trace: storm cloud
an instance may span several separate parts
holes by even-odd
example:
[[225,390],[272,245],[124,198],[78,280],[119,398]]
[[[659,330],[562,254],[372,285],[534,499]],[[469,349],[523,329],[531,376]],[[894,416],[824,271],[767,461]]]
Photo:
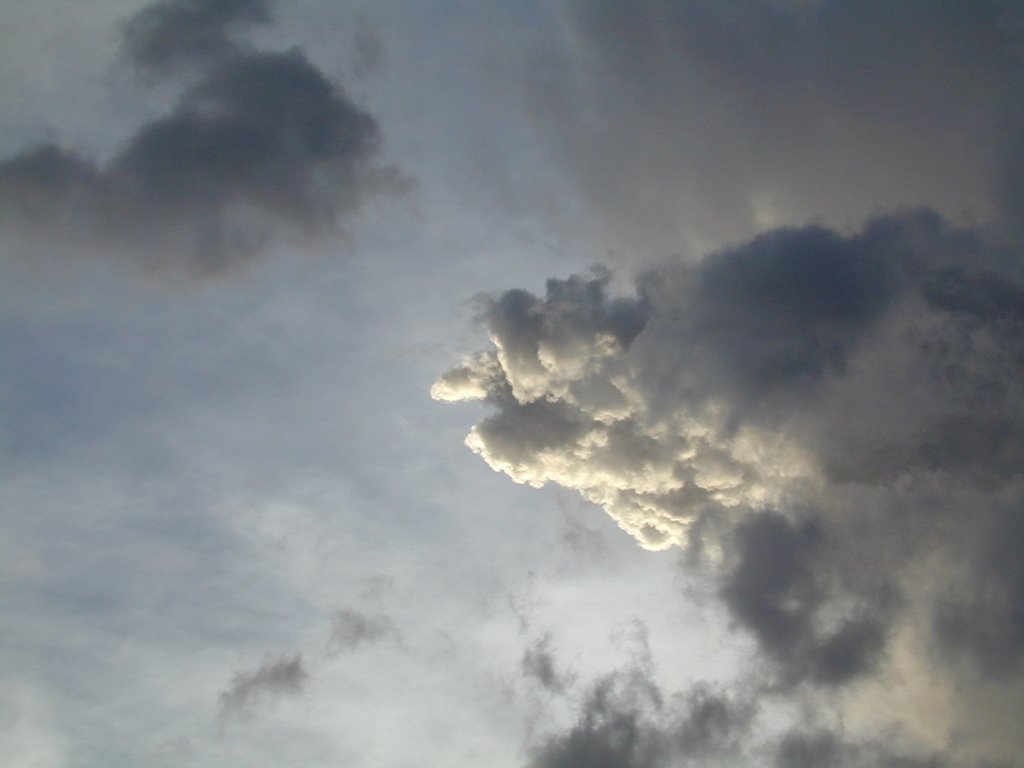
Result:
[[[633,296],[611,296],[608,273],[550,281],[543,298],[517,289],[485,301],[481,317],[495,348],[467,358],[436,383],[432,394],[443,401],[479,400],[492,408],[465,441],[493,468],[534,487],[555,482],[600,505],[647,549],[682,548],[690,566],[714,581],[726,615],[754,641],[763,661],[760,673],[774,691],[810,686],[823,694],[898,675],[890,647],[912,635],[940,677],[983,689],[996,674],[1020,682],[1023,647],[1020,616],[1019,518],[1022,503],[1020,421],[1024,408],[1024,314],[1015,259],[976,231],[955,227],[930,211],[916,211],[876,218],[851,235],[816,227],[777,229],[693,263],[677,262],[639,275]],[[642,739],[619,756],[627,764],[648,761]],[[1006,756],[1013,740],[993,751]]]
[[74,242],[83,250],[98,249],[115,252],[151,271],[201,276],[218,273],[257,257],[272,243],[337,233],[344,219],[358,212],[376,193],[402,188],[401,175],[377,162],[382,138],[378,123],[298,50],[260,51],[236,45],[229,33],[238,24],[268,22],[268,2],[184,2],[150,5],[128,21],[124,27],[127,57],[134,65],[164,72],[186,64],[199,72],[170,113],[143,126],[105,162],[97,163],[52,143],[39,145],[0,163],[0,216],[9,230],[22,236],[20,248],[30,253],[46,245]]

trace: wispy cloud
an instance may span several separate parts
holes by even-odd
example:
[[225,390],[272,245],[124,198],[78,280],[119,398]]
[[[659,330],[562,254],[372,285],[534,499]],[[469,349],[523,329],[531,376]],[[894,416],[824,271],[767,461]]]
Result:
[[300,654],[269,660],[255,670],[237,672],[228,686],[219,696],[221,717],[226,719],[234,716],[250,714],[255,706],[261,703],[274,701],[283,697],[296,697],[302,695],[310,678]]
[[328,655],[336,655],[355,650],[365,644],[373,644],[388,639],[400,641],[402,636],[392,619],[383,615],[369,614],[350,608],[343,608],[335,612],[328,644]]

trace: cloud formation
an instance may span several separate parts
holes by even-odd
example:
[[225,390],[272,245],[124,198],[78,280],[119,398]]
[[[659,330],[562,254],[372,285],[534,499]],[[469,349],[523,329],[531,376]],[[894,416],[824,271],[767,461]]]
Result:
[[802,725],[789,724],[776,710],[774,723],[765,713],[772,703],[771,695],[743,690],[726,691],[701,684],[671,696],[665,695],[645,670],[632,666],[604,676],[589,686],[579,704],[577,718],[570,728],[543,737],[530,747],[527,768],[666,768],[670,766],[716,766],[761,765],[788,768],[948,768],[967,765],[909,744],[896,733],[873,739],[849,738],[839,726],[829,727],[814,720]]
[[558,671],[554,657],[551,651],[552,636],[548,634],[539,639],[524,651],[521,661],[521,671],[524,677],[532,680],[548,691],[554,693],[564,693],[573,683],[572,675]]
[[302,694],[309,679],[309,675],[304,666],[302,656],[298,654],[291,656],[283,656],[274,660],[269,660],[257,669],[249,671],[237,672],[229,685],[219,696],[221,718],[250,713],[253,707],[262,701],[271,701],[284,697],[294,697]]
[[861,232],[847,236],[814,227],[771,231],[739,247],[719,251],[696,265],[676,264],[640,276],[634,298],[608,298],[608,274],[549,281],[544,299],[514,289],[487,301],[482,316],[496,349],[466,359],[435,383],[433,397],[447,401],[482,400],[497,411],[474,427],[466,442],[495,468],[533,486],[555,481],[602,505],[648,548],[687,543],[686,531],[710,509],[765,506],[809,482],[891,481],[905,475],[936,473],[1005,482],[1019,470],[1015,457],[1021,400],[1017,335],[1024,320],[1024,293],[1012,277],[999,273],[998,255],[968,232],[951,228],[935,215],[924,212],[874,219]]
[[908,0],[900,2],[832,0],[743,2],[638,0],[569,0],[563,4],[563,36],[528,78],[538,127],[547,140],[553,161],[566,170],[583,196],[597,209],[610,241],[626,260],[682,251],[691,256],[779,224],[819,222],[850,227],[882,209],[927,205],[955,220],[998,220],[1019,232],[1021,208],[1022,102],[1021,14],[1018,3]]
[[146,7],[125,24],[125,47],[129,61],[142,69],[163,74],[187,65],[199,72],[170,113],[143,126],[106,163],[98,164],[53,144],[43,144],[0,163],[0,222],[25,239],[55,245],[68,242],[115,251],[150,270],[201,276],[219,273],[259,255],[271,243],[282,238],[303,238],[330,233],[376,194],[403,186],[399,172],[376,163],[382,137],[377,122],[313,65],[300,50],[261,52],[237,45],[229,33],[239,24],[269,21],[269,3],[252,0],[223,3],[200,0],[171,0]]
[[163,0],[145,7],[127,20],[123,30],[123,45],[125,57],[142,71],[151,74],[165,74],[179,66],[193,66],[241,54],[243,46],[233,37],[238,28],[269,23],[271,19],[271,0]]
[[368,615],[351,608],[340,609],[334,614],[328,646],[328,654],[334,655],[355,650],[362,645],[375,643],[389,638],[400,641],[400,634],[394,623],[389,617],[381,615]]
[[[690,567],[713,579],[724,610],[757,644],[767,685],[774,690],[858,691],[870,681],[907,679],[890,651],[895,638],[912,641],[940,678],[985,697],[995,680],[1024,695],[1024,637],[1019,608],[1024,589],[1018,549],[1024,482],[1020,448],[1024,407],[1024,288],[1014,254],[926,210],[874,218],[856,233],[842,234],[822,227],[780,228],[692,263],[675,262],[640,275],[634,296],[610,297],[608,273],[549,281],[545,297],[514,289],[485,301],[481,316],[495,348],[468,357],[434,384],[433,397],[446,401],[479,400],[493,410],[469,432],[466,443],[493,468],[534,487],[554,482],[601,506],[645,548],[681,547]],[[985,754],[1001,760],[1016,750],[1016,736],[1007,734]],[[870,748],[841,751],[840,764],[862,765]],[[620,756],[624,764],[657,764],[638,757],[639,741]]]

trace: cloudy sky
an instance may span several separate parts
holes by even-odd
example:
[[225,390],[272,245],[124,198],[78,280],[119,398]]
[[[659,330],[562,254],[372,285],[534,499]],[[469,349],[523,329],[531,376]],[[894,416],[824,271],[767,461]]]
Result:
[[501,768],[1013,768],[1024,766],[1024,223],[1024,6],[1012,0],[525,0],[276,0],[47,0],[0,5],[0,763],[13,768],[486,765]]

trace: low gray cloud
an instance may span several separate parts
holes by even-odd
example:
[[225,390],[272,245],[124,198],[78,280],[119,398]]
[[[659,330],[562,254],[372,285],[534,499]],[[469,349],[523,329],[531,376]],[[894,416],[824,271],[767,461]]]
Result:
[[239,54],[243,51],[233,33],[242,27],[269,23],[271,19],[271,0],[161,0],[143,8],[126,22],[123,29],[124,56],[146,74],[166,73],[180,66],[193,66]]
[[802,713],[795,722],[780,709],[779,691],[757,686],[752,679],[723,689],[701,684],[668,696],[654,681],[650,668],[633,664],[599,678],[587,687],[578,705],[578,716],[569,727],[544,735],[529,747],[528,768],[592,768],[596,766],[639,768],[668,768],[672,766],[775,766],[782,768],[965,768],[973,762],[945,757],[897,731],[866,738],[848,736],[841,723],[827,725],[819,714]]
[[268,702],[284,697],[296,697],[303,693],[310,677],[304,666],[302,656],[298,654],[291,656],[283,656],[277,659],[269,660],[255,670],[236,672],[229,686],[219,695],[220,709],[222,718],[249,714],[256,705],[263,702]]
[[199,276],[220,273],[259,256],[273,242],[337,233],[343,221],[380,192],[401,190],[405,182],[397,171],[377,163],[382,135],[375,119],[360,108],[297,49],[281,52],[242,51],[229,44],[226,30],[238,20],[264,21],[269,5],[259,2],[179,2],[159,3],[142,10],[126,24],[126,44],[134,61],[149,66],[169,66],[180,59],[198,67],[202,75],[185,90],[172,112],[141,127],[108,161],[100,165],[54,144],[43,144],[0,163],[0,221],[26,241],[114,251],[151,271]]
[[756,708],[747,702],[704,687],[698,687],[666,703],[654,682],[636,667],[613,673],[595,682],[588,690],[575,724],[565,732],[552,735],[534,747],[528,765],[532,768],[653,768],[674,765],[708,765],[739,756],[746,745]]
[[525,650],[521,662],[521,672],[525,678],[533,680],[543,688],[554,693],[563,693],[573,683],[571,675],[558,670],[551,648],[552,639],[550,634],[542,637]]
[[[830,576],[832,548],[823,540],[827,534],[811,520],[793,522],[775,513],[765,512],[751,516],[736,527],[733,543],[738,561],[733,571],[727,575],[720,594],[733,617],[754,634],[764,652],[780,665],[786,683],[805,678],[822,684],[839,685],[875,669],[884,646],[888,609],[893,601],[881,587],[865,594],[849,594],[856,582],[842,578],[833,585],[823,581]],[[828,623],[822,616],[839,600],[849,604],[847,615]]]
[[353,651],[365,644],[372,644],[388,639],[399,641],[401,636],[393,620],[384,615],[368,614],[349,608],[337,610],[334,615],[328,645],[328,654],[333,655]]
[[795,730],[784,735],[775,748],[773,765],[778,768],[944,768],[952,764],[940,755],[917,755],[901,753],[885,742],[847,742],[834,732],[823,730],[804,731]]
[[[434,384],[438,400],[480,400],[493,410],[471,430],[466,443],[493,468],[534,487],[555,482],[600,505],[646,548],[682,547],[689,567],[713,581],[727,615],[756,643],[761,680],[778,691],[812,688],[823,696],[880,685],[911,685],[913,676],[892,648],[912,646],[937,679],[985,698],[994,679],[1021,691],[1024,638],[1019,608],[1022,585],[1018,541],[1024,465],[1018,447],[1024,410],[1024,296],[1015,257],[975,231],[957,228],[933,213],[920,211],[875,218],[856,233],[841,234],[817,227],[779,229],[692,263],[669,264],[639,276],[635,296],[610,297],[608,274],[549,281],[545,297],[513,290],[485,302],[482,318],[495,348],[467,358]],[[995,759],[1015,750],[1013,734],[1004,734],[985,747]],[[618,757],[633,765],[644,743],[642,739]]]

